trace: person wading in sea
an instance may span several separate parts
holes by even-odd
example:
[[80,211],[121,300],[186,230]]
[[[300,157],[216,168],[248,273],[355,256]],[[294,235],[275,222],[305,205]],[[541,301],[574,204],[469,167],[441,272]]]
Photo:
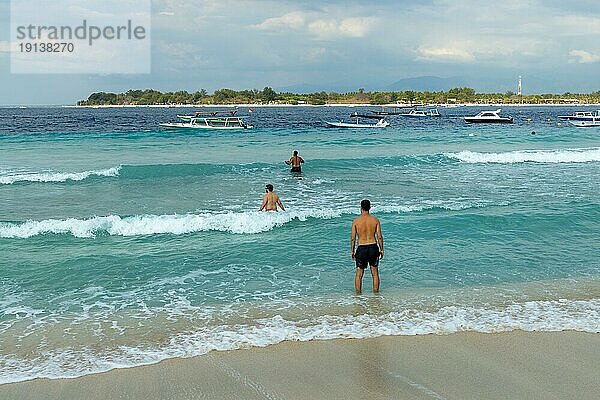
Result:
[[290,172],[301,173],[301,164],[305,162],[302,157],[298,156],[298,151],[294,151],[292,156],[289,161],[285,161],[286,165],[291,165],[292,167]]
[[274,188],[272,184],[266,184],[265,190],[266,192],[263,197],[263,201],[259,210],[260,211],[273,211],[278,212],[277,206],[279,206],[283,212],[285,209],[278,195],[274,192]]
[[[371,206],[370,201],[366,199],[361,201],[361,216],[355,219],[352,224],[351,233],[351,256],[356,262],[355,289],[357,294],[362,293],[362,279],[367,265],[369,265],[373,280],[373,290],[375,294],[379,292],[380,281],[378,271],[379,261],[384,255],[384,249],[383,236],[381,230],[380,221],[369,213]],[[355,253],[355,242],[358,234],[358,246]]]

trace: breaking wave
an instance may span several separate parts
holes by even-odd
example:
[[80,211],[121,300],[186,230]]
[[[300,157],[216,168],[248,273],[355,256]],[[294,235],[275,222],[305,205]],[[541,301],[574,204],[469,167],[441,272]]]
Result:
[[[272,230],[274,228],[296,220],[305,221],[310,218],[323,219],[334,219],[345,215],[358,213],[355,208],[341,208],[339,209],[318,209],[296,210],[274,213],[267,213],[255,211],[239,212],[187,214],[121,216],[115,215],[94,217],[87,219],[70,218],[66,219],[50,219],[38,221],[31,220],[22,223],[0,222],[0,238],[27,238],[39,235],[50,234],[68,234],[76,237],[85,238],[93,237],[98,234],[106,234],[116,236],[130,236],[162,234],[172,234],[177,235],[195,232],[212,231],[218,231],[239,234],[255,234]],[[428,201],[417,205],[393,205],[381,207],[373,210],[386,213],[407,213],[438,209],[455,211],[472,208],[485,207],[484,203]]]
[[560,331],[569,330],[593,333],[600,333],[600,301],[596,299],[579,300],[532,301],[507,305],[501,308],[462,306],[449,306],[436,310],[403,309],[382,315],[325,315],[312,319],[294,321],[278,316],[257,320],[251,325],[243,324],[199,327],[197,331],[173,336],[166,347],[149,346],[124,346],[99,354],[91,352],[87,349],[61,349],[45,352],[43,356],[34,360],[25,360],[12,355],[3,356],[0,360],[4,366],[0,384],[40,378],[70,378],[122,368],[153,364],[172,358],[187,358],[206,354],[214,350],[223,351],[252,347],[264,347],[286,341],[302,341],[378,337],[386,335],[405,336],[429,334],[447,334],[466,331],[487,333],[519,330],[530,331]]
[[586,148],[582,149],[546,150],[531,150],[517,151],[498,153],[484,153],[467,151],[463,151],[456,153],[446,153],[445,156],[468,163],[493,163],[506,164],[532,162],[535,163],[577,163],[596,162],[600,161],[600,148]]
[[77,181],[83,180],[91,176],[112,177],[118,176],[121,169],[121,166],[100,170],[94,170],[79,172],[47,172],[7,173],[0,175],[0,184],[12,184],[16,182],[54,182]]

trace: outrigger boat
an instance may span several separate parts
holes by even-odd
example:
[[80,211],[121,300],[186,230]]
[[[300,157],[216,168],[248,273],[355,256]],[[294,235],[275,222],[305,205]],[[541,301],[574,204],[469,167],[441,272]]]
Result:
[[160,126],[172,129],[208,129],[223,130],[246,129],[253,128],[253,126],[247,124],[243,121],[243,117],[234,116],[238,110],[226,110],[224,111],[201,111],[197,112],[193,115],[178,115],[176,116],[184,122],[168,123],[161,123]]
[[476,115],[471,117],[464,117],[464,121],[468,123],[513,123],[513,117],[501,117],[500,115],[501,109],[493,111],[483,111]]
[[[354,113],[350,115],[350,119],[355,119],[356,121],[355,123],[335,122],[325,122],[328,127],[343,128],[384,128],[390,125],[388,121],[386,121],[384,117],[380,116],[372,115],[365,115]],[[361,117],[363,119],[378,119],[377,123],[373,124],[361,124],[360,121]]]

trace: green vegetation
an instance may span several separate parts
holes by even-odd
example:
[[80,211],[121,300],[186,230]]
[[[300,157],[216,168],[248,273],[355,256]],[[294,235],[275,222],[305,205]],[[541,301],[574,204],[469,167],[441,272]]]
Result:
[[365,92],[363,88],[349,93],[321,92],[307,94],[285,93],[278,93],[268,86],[261,91],[255,89],[238,91],[230,89],[218,89],[211,95],[204,89],[191,93],[185,91],[169,92],[163,93],[152,89],[140,90],[131,90],[120,94],[100,92],[91,94],[87,100],[78,101],[78,105],[162,105],[185,104],[203,105],[214,104],[304,104],[320,105],[329,104],[373,104],[373,105],[402,103],[419,104],[451,103],[512,104],[518,103],[545,104],[578,103],[600,103],[600,91],[587,94],[566,93],[562,94],[536,94],[519,96],[510,91],[503,94],[499,93],[477,93],[471,88],[454,88],[448,91],[432,92],[401,91],[395,92]]

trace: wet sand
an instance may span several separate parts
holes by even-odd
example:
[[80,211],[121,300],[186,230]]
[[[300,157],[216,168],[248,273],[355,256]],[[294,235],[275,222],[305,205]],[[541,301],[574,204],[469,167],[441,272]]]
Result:
[[103,399],[418,399],[598,399],[600,395],[600,334],[572,332],[516,332],[494,334],[461,333],[444,336],[437,335],[384,337],[372,339],[351,339],[304,342],[286,342],[273,346],[225,352],[215,352],[195,358],[169,360],[154,365],[118,370],[71,379],[50,380],[40,379],[0,386],[0,399]]

